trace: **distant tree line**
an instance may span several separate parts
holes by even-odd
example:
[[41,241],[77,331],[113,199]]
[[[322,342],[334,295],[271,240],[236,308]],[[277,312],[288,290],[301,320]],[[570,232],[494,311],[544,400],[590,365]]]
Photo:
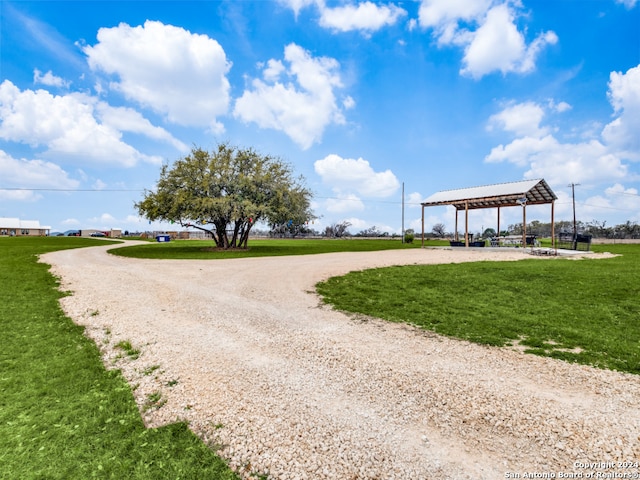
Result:
[[[319,231],[312,228],[307,223],[302,225],[294,223],[275,224],[270,226],[269,231],[256,230],[255,234],[262,235],[278,238],[289,238],[313,236],[315,237],[338,238],[356,237],[367,238],[392,238],[399,237],[399,235],[380,230],[376,225],[362,230],[353,235],[348,229],[353,225],[346,220],[341,222],[335,222],[325,227],[323,231]],[[409,229],[404,233],[414,234],[413,230]]]
[[[636,222],[627,221],[626,223],[607,227],[605,221],[600,222],[596,220],[590,222],[576,221],[576,232],[580,234],[590,235],[596,238],[623,239],[636,239],[640,238],[640,225]],[[526,232],[542,237],[551,237],[551,223],[544,223],[536,221],[527,224]],[[555,233],[573,233],[574,226],[572,221],[555,222]],[[522,234],[522,228],[521,224],[509,225],[510,234]]]
[[[576,221],[576,232],[579,234],[590,235],[595,238],[620,239],[636,239],[640,238],[640,225],[636,222],[627,221],[626,223],[613,226],[606,226],[606,221],[601,222],[594,220],[591,222]],[[551,237],[552,231],[552,226],[551,222],[542,222],[535,220],[527,224],[526,229],[527,234],[535,235],[539,237]],[[433,226],[430,236],[440,238],[453,237],[454,233],[446,231],[444,224],[438,223]],[[572,221],[559,221],[555,223],[555,231],[556,235],[562,233],[573,233],[574,226]],[[516,223],[508,226],[506,230],[501,230],[500,236],[513,235],[522,235],[522,223]],[[479,232],[474,235],[484,238],[488,238],[496,236],[496,230],[492,228],[487,228],[483,232]]]

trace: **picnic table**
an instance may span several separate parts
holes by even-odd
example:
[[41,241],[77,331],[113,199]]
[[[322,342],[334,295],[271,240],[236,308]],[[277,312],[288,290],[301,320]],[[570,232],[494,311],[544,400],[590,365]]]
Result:
[[[506,246],[507,247],[522,247],[522,235],[506,235],[508,236],[495,237],[491,238],[490,243],[492,247]],[[536,235],[526,235],[526,246],[538,246],[539,244],[538,240]]]

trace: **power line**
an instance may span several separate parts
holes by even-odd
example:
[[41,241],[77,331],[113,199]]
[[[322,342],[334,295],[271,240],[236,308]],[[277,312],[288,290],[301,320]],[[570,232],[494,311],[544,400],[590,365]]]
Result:
[[640,196],[640,194],[636,193],[625,192],[621,192],[613,191],[614,192],[609,192],[609,194],[623,195],[636,196]]
[[[53,188],[34,188],[12,187],[0,187],[0,191],[39,191],[62,192],[144,192],[146,189],[75,189]],[[313,196],[314,199],[349,201],[361,202],[362,200],[358,198],[348,198],[319,196]],[[391,204],[399,205],[403,202],[399,201],[366,200],[366,203]],[[410,202],[405,202],[406,205],[412,205],[417,206],[421,205],[420,203]]]
[[64,192],[141,192],[145,189],[81,189],[73,189],[51,188],[31,188],[9,187],[0,187],[0,191],[41,191]]
[[[343,198],[339,197],[317,196],[312,197],[315,199],[333,200],[346,201],[362,202],[362,199],[358,198]],[[389,204],[401,205],[403,203],[397,200],[393,201],[371,200],[367,200],[366,203],[370,203]],[[415,203],[405,202],[406,205],[422,205],[419,203]]]
[[[37,188],[15,187],[0,187],[0,191],[22,191],[67,192],[143,192],[147,189],[74,189],[52,188]],[[576,205],[612,210],[627,211],[635,211],[635,209],[628,209],[589,204],[577,201]],[[320,196],[314,196],[313,199],[325,199],[347,201],[354,201],[361,202],[361,199]],[[401,201],[366,200],[366,203],[401,205]],[[620,195],[640,196],[640,194],[636,194],[624,192],[611,192]],[[416,206],[420,206],[422,203],[410,202],[405,202],[405,205]],[[566,205],[572,202],[556,202],[556,205]]]
[[635,212],[636,210],[637,209],[627,208],[607,207],[606,206],[589,204],[587,203],[577,202],[578,205],[588,206],[589,207],[601,209],[615,210],[622,211],[628,211]]

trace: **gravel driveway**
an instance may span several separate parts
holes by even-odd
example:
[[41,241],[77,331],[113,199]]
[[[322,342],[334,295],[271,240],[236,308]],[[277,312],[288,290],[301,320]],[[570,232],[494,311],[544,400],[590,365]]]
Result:
[[[74,295],[60,299],[64,309],[102,349],[107,367],[121,369],[132,386],[146,424],[154,427],[182,419],[247,479],[263,473],[274,479],[498,479],[527,473],[583,474],[637,473],[639,469],[605,462],[640,461],[640,376],[605,371],[524,354],[514,349],[481,346],[438,336],[412,327],[346,315],[322,305],[313,290],[318,281],[354,270],[384,265],[423,264],[532,258],[521,251],[443,250],[432,249],[203,261],[129,259],[106,254],[108,246],[52,252],[41,257]],[[137,360],[130,359],[114,346],[126,339],[142,352]],[[160,402],[149,404],[151,393],[162,393]],[[543,261],[569,261],[539,258]]]

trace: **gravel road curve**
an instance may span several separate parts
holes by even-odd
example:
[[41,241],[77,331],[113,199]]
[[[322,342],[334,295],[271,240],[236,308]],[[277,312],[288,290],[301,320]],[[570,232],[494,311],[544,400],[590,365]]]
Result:
[[[387,265],[448,263],[487,260],[503,261],[533,258],[520,251],[414,249],[399,251],[201,261],[127,259],[105,253],[112,245],[47,253],[41,258],[61,280],[61,288],[74,294],[60,300],[65,311],[101,348],[107,368],[120,368],[132,386],[145,423],[152,427],[183,420],[206,442],[215,447],[244,478],[305,479],[496,479],[528,473],[580,475],[573,478],[616,478],[596,474],[639,472],[632,463],[640,461],[640,377],[575,365],[522,353],[514,349],[486,347],[446,338],[408,326],[345,315],[322,304],[313,290],[318,281],[354,270]],[[114,346],[126,339],[142,352],[134,361]],[[571,261],[542,257],[539,261]]]

